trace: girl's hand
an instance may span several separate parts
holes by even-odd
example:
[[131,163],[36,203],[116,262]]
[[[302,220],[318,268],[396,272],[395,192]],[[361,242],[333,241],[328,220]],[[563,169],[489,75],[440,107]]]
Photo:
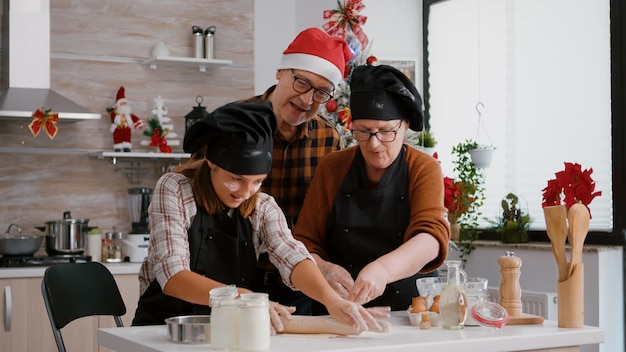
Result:
[[383,332],[386,330],[386,325],[380,323],[376,319],[385,319],[390,317],[390,307],[379,307],[367,309],[356,303],[343,299],[337,299],[326,305],[326,307],[332,317],[352,327],[358,332],[366,331]]
[[288,320],[292,319],[292,313],[294,313],[296,309],[295,307],[288,307],[275,302],[270,301],[269,311],[270,315],[271,327],[271,335],[276,335],[277,332],[283,332],[284,328],[283,319]]

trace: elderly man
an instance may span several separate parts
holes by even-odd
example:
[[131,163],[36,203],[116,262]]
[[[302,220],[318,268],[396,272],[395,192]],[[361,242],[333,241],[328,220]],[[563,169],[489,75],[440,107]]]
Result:
[[[333,125],[317,114],[323,105],[332,98],[336,86],[344,78],[347,64],[353,55],[344,39],[330,36],[325,32],[317,28],[308,28],[298,34],[283,53],[276,72],[277,84],[268,88],[264,94],[246,100],[251,101],[262,101],[269,100],[272,104],[277,124],[277,131],[274,136],[273,161],[270,173],[263,185],[263,190],[274,197],[284,213],[291,228],[295,225],[301,207],[307,190],[320,159],[332,151],[339,149],[339,136]],[[257,279],[266,285],[271,299],[286,305],[291,305],[297,308],[295,314],[310,314],[310,300],[297,292],[292,291],[281,283],[278,273],[269,262],[264,261],[268,264],[261,268]]]

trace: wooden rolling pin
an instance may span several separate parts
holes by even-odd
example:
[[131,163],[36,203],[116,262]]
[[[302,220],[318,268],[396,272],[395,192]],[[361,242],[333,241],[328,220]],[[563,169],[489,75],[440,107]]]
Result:
[[[330,316],[309,316],[293,315],[291,319],[287,321],[283,321],[284,327],[284,333],[301,334],[325,334],[348,335],[359,335],[360,332],[350,326],[339,321]],[[384,330],[380,332],[387,332],[390,330],[391,324],[386,321],[378,320],[378,322]]]

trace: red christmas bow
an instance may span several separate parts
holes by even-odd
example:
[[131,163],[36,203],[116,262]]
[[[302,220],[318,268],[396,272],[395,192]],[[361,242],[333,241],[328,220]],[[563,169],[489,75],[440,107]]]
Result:
[[349,107],[345,107],[339,111],[338,114],[340,120],[344,125],[346,130],[350,130],[351,128],[352,119],[351,110]]
[[158,129],[154,129],[149,146],[154,147],[158,147],[160,152],[167,153],[172,153],[172,150],[170,146],[169,147],[165,138],[165,133],[162,137]]
[[52,113],[50,109],[44,110],[42,108],[37,110],[32,114],[33,121],[29,124],[29,128],[34,137],[38,135],[43,126],[50,139],[53,139],[56,135],[58,131],[58,127],[55,125],[58,121],[58,113]]
[[347,26],[353,32],[356,38],[361,44],[364,49],[370,41],[360,26],[365,24],[367,17],[358,14],[366,6],[362,4],[362,0],[344,0],[343,7],[339,0],[337,1],[339,9],[333,10],[324,10],[323,15],[323,19],[328,21],[322,25],[324,29],[330,36],[340,37],[345,39],[347,34]]

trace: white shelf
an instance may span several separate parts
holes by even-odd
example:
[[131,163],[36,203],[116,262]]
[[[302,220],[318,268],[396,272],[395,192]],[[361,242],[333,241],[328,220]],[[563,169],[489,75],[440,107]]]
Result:
[[150,168],[145,165],[142,161],[149,161],[154,165],[161,165],[161,172],[167,172],[171,164],[169,161],[173,160],[177,162],[181,160],[190,158],[190,153],[169,153],[147,152],[119,152],[99,151],[89,155],[102,159],[110,158],[116,170],[125,174],[128,180],[132,184],[140,183],[143,178],[147,175]]
[[174,160],[186,159],[190,157],[190,153],[168,153],[146,152],[107,152],[103,151],[101,152],[94,153],[94,156],[97,156],[100,160],[106,157],[115,158],[128,158],[139,159],[143,158],[152,159],[176,159]]
[[232,60],[208,59],[185,57],[158,56],[144,61],[143,64],[148,65],[150,68],[155,69],[159,66],[180,67],[190,67],[197,68],[201,72],[206,72],[207,69],[213,69],[225,66],[232,65]]

